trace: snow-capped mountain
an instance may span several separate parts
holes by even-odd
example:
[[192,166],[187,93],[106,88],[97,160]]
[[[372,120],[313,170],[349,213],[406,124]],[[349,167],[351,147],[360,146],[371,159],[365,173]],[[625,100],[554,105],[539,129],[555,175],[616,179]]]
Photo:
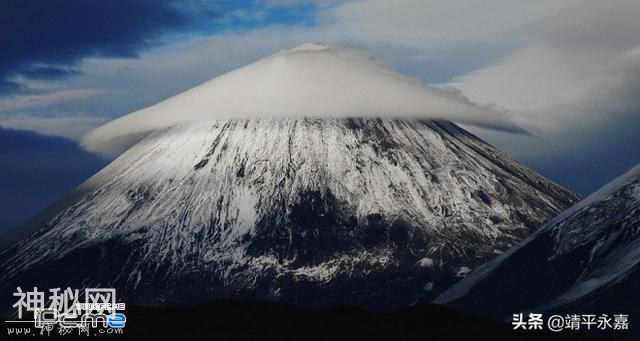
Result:
[[87,148],[105,154],[125,153],[61,201],[2,239],[0,249],[0,288],[3,292],[17,287],[115,287],[126,302],[141,304],[190,304],[223,297],[268,299],[313,306],[353,304],[387,308],[428,300],[493,255],[501,253],[575,202],[576,196],[545,179],[448,121],[509,130],[509,122],[452,95],[394,71],[364,51],[307,43],[220,76],[193,89],[99,127],[82,140]]
[[542,312],[551,311],[578,313],[624,313],[632,316],[640,314],[637,290],[640,286],[640,164],[561,214],[513,249],[478,269],[435,300],[468,312],[500,318],[524,311]]
[[576,201],[576,196],[532,171],[451,122],[431,120],[364,118],[276,118],[268,119],[235,119],[181,124],[156,131],[142,140],[56,205],[4,240],[4,245],[13,245],[0,254],[0,291],[5,292],[21,287],[115,287],[125,302],[141,304],[181,304],[202,302],[221,297],[269,299],[311,306],[354,304],[383,308],[406,305],[419,300],[427,300],[494,255],[503,252]]
[[290,117],[330,117],[339,118],[362,117],[405,117],[439,119],[489,128],[511,131],[523,131],[503,116],[474,105],[466,99],[437,87],[427,85],[417,79],[400,74],[368,52],[340,46],[319,44],[304,44],[295,48],[283,51],[227,73],[158,103],[119,118],[93,130],[84,137],[82,143],[85,148],[106,155],[118,155],[142,139],[152,131],[184,123],[224,119]]

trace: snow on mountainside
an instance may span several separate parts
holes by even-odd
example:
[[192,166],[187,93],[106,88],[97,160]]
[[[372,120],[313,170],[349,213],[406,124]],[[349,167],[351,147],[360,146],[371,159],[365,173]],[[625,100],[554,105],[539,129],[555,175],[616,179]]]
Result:
[[293,49],[283,51],[220,76],[185,92],[111,122],[90,132],[83,140],[83,145],[90,150],[109,155],[117,155],[142,139],[153,130],[188,122],[236,118],[304,117],[359,117],[363,116],[390,117],[409,117],[441,119],[498,129],[521,130],[501,116],[475,106],[440,89],[426,85],[419,80],[395,72],[366,51],[332,45],[304,44]]
[[223,120],[183,124],[153,132],[77,189],[64,201],[23,228],[27,236],[0,254],[0,290],[4,293],[17,287],[115,287],[126,302],[141,304],[182,304],[203,302],[220,297],[269,299],[312,306],[355,304],[386,309],[430,299],[458,278],[533,232],[537,227],[574,203],[576,196],[544,178],[450,122],[393,119],[301,118]]
[[465,311],[496,317],[505,317],[515,312],[525,311],[571,311],[581,313],[592,311],[599,313],[640,313],[635,292],[640,284],[640,164],[590,196],[555,218],[521,244],[507,253],[481,267],[462,281],[436,299],[436,303],[445,303]]

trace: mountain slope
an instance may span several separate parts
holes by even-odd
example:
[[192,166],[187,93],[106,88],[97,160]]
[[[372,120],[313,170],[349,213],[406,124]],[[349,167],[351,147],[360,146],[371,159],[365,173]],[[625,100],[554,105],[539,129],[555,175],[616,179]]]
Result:
[[379,308],[395,307],[429,299],[493,255],[502,252],[574,202],[576,196],[540,176],[450,122],[389,119],[335,119],[276,118],[245,120],[225,120],[185,124],[157,131],[137,144],[77,189],[65,201],[23,228],[27,236],[0,254],[0,291],[5,292],[19,286],[60,287],[115,287],[126,302],[141,304],[176,304],[197,303],[223,297],[268,299],[313,306],[356,304]]
[[640,165],[631,170],[554,219],[514,249],[483,266],[435,300],[468,312],[502,318],[519,311],[554,311],[578,313],[628,313],[632,315],[640,313],[636,292],[640,282]]

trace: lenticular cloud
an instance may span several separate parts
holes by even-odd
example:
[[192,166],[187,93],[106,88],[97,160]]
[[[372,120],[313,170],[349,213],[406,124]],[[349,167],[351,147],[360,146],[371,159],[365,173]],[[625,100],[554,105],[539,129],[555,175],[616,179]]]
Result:
[[474,106],[440,89],[428,86],[416,79],[397,73],[365,51],[330,45],[305,44],[290,50],[282,51],[259,61],[227,73],[159,103],[119,118],[88,133],[82,140],[83,147],[102,154],[114,156],[124,151],[154,130],[187,122],[234,118],[271,117],[337,117],[406,116],[448,120],[496,129],[517,130],[513,125],[497,114]]

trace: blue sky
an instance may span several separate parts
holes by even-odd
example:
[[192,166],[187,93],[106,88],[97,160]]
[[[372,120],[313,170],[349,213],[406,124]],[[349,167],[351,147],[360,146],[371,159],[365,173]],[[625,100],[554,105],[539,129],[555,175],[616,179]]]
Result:
[[[519,1],[507,0],[400,0],[396,1],[280,0],[233,1],[188,0],[178,1],[129,0],[93,1],[0,0],[0,127],[0,137],[5,144],[0,148],[0,207],[7,212],[0,219],[0,231],[35,213],[76,185],[106,161],[77,147],[80,137],[88,131],[104,123],[178,93],[232,69],[305,42],[337,43],[369,50],[401,72],[465,97],[478,106],[496,111],[532,133],[528,136],[470,128],[473,132],[550,178],[585,195],[640,161],[638,128],[640,124],[640,22],[640,4],[634,1],[562,0]],[[47,167],[33,166],[38,154],[51,151],[60,154],[56,177],[50,177]],[[32,185],[46,179],[47,186]]]

